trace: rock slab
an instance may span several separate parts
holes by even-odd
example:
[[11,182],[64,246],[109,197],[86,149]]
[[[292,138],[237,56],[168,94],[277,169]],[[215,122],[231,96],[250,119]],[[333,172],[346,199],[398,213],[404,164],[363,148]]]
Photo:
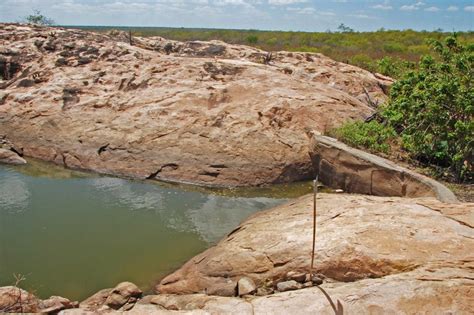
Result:
[[432,179],[400,166],[384,158],[350,147],[335,139],[313,133],[310,145],[310,154],[316,174],[319,174],[319,180],[329,187],[342,189],[346,192],[383,196],[418,197],[435,197],[441,201],[452,203],[458,202],[457,198],[447,187]]
[[[446,204],[431,198],[410,199],[395,197],[383,197],[320,193],[318,197],[317,236],[314,272],[330,282],[355,282],[370,278],[381,278],[417,270],[421,268],[447,270],[451,268],[468,270],[465,264],[472,264],[474,257],[474,232],[472,225],[474,204]],[[312,196],[306,196],[273,209],[258,213],[246,221],[215,246],[196,256],[174,273],[163,279],[156,289],[159,293],[180,294],[198,293],[229,279],[251,278],[259,288],[269,279],[276,283],[286,280],[289,271],[309,272],[312,243]]]

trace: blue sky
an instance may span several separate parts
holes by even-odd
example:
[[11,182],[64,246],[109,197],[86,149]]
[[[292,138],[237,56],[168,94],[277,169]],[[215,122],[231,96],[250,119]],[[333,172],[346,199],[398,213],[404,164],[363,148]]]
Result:
[[447,31],[458,30],[474,30],[474,0],[424,0],[420,1],[408,0],[397,1],[392,0],[224,0],[0,0],[0,22],[18,21],[35,9],[52,18],[60,25],[97,25],[191,27],[222,28],[319,31],[334,30],[342,23],[360,31],[376,30],[382,27],[389,29],[403,29],[430,30],[441,28]]

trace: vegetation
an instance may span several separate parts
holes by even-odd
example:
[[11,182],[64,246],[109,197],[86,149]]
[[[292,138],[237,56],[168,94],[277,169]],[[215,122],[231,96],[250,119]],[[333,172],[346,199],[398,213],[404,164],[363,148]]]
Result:
[[[160,36],[170,39],[183,41],[198,40],[222,40],[228,43],[250,45],[269,51],[277,51],[281,50],[311,52],[321,53],[335,60],[355,65],[371,71],[375,71],[398,78],[404,70],[415,67],[421,56],[430,52],[428,41],[433,40],[441,40],[449,34],[440,30],[429,32],[425,31],[419,32],[411,30],[387,30],[383,29],[373,32],[357,32],[343,24],[338,27],[338,32],[302,32],[280,31],[237,30],[207,29],[162,28],[150,27],[119,27],[119,29],[132,32],[134,36]],[[458,34],[458,42],[463,43],[474,42],[474,32],[464,32]],[[108,31],[118,27],[82,27],[97,31]]]
[[33,14],[29,15],[28,16],[24,18],[25,22],[29,24],[42,25],[52,25],[56,23],[52,20],[52,19],[45,16],[38,10],[33,10]]
[[382,152],[383,153],[389,153],[391,148],[390,143],[394,143],[396,141],[397,135],[394,129],[390,127],[373,120],[367,123],[362,121],[349,122],[339,128],[330,131],[330,135],[340,139],[352,146],[367,149],[374,153]]
[[379,119],[368,123],[358,122],[349,123],[334,131],[334,134],[344,141],[354,145],[385,153],[389,152],[388,140],[396,141],[416,160],[425,165],[430,165],[439,170],[448,170],[457,182],[467,181],[472,182],[474,175],[474,91],[473,87],[474,71],[474,43],[463,47],[455,34],[446,38],[444,42],[433,40],[431,46],[435,56],[427,55],[420,60],[416,69],[404,72],[399,80],[392,86],[388,103],[380,109],[378,115]]

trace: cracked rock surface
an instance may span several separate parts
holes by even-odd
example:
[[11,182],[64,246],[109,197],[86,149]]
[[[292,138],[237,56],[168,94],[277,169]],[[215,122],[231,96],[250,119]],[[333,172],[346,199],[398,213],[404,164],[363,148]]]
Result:
[[345,64],[334,61],[320,54],[275,52],[267,65],[262,62],[267,53],[258,49],[215,41],[209,42],[176,42],[157,37],[132,39],[133,46],[123,33],[97,34],[79,30],[7,24],[0,24],[0,138],[10,142],[16,152],[70,167],[117,175],[221,186],[241,186],[294,181],[312,176],[312,168],[308,153],[308,130],[323,131],[336,126],[349,119],[365,118],[375,110],[370,106],[385,99],[391,79]]
[[[374,312],[403,310],[408,313],[418,310],[429,310],[422,303],[433,305],[435,311],[468,312],[474,305],[474,245],[473,214],[474,204],[445,204],[433,198],[418,198],[414,199],[322,193],[318,195],[317,239],[315,261],[315,273],[321,274],[327,279],[321,287],[355,312],[373,308]],[[158,292],[172,294],[189,294],[202,292],[230,279],[235,281],[242,277],[249,277],[259,286],[269,279],[276,282],[284,278],[289,271],[309,271],[312,234],[312,196],[308,195],[281,206],[254,215],[214,247],[194,257],[181,268],[161,281],[156,288]],[[267,310],[275,310],[278,314],[303,313],[298,307],[329,312],[331,309],[320,289],[314,287],[293,292],[285,292],[254,299],[251,303],[263,313]],[[437,295],[444,297],[436,300]]]

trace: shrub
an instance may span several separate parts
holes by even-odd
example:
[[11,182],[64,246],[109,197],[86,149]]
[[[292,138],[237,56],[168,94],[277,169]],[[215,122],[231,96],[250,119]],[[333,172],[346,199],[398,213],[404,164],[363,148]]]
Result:
[[248,35],[246,39],[247,43],[252,44],[256,44],[258,41],[258,37],[255,35]]
[[387,121],[399,134],[402,138],[404,147],[417,159],[425,163],[450,168],[457,181],[472,179],[473,175],[474,129],[474,91],[473,87],[474,69],[474,45],[461,46],[455,35],[445,39],[444,43],[435,40],[431,42],[431,46],[437,54],[436,58],[428,55],[422,58],[418,65],[419,69],[407,73],[391,87],[390,101],[383,114]]
[[338,128],[330,131],[330,135],[337,138],[350,145],[359,148],[365,148],[372,152],[377,152],[390,153],[390,147],[389,143],[396,140],[396,134],[393,128],[384,125],[374,120],[367,123],[362,121],[349,122]]
[[388,42],[383,45],[383,50],[388,53],[401,52],[402,52],[406,49],[402,44],[394,42]]
[[[379,121],[373,120],[368,123],[360,122],[350,122],[333,131],[333,135],[345,142],[356,147],[364,147],[372,151],[387,152],[390,148],[389,143],[397,138],[397,142],[415,159],[427,165],[450,170],[456,181],[472,181],[474,176],[474,90],[472,86],[474,73],[474,45],[462,46],[457,40],[456,36],[449,36],[443,43],[435,40],[431,42],[431,46],[437,56],[433,57],[429,55],[422,58],[418,65],[418,69],[408,71],[401,75],[401,79],[392,86],[388,104],[381,109],[377,116]],[[391,69],[392,65],[386,58],[385,66]]]
[[364,54],[358,54],[350,58],[350,64],[354,65],[372,72],[376,70],[376,64],[373,59],[368,56]]
[[52,19],[45,16],[41,14],[42,13],[38,10],[33,10],[33,14],[29,15],[24,19],[26,23],[30,24],[41,25],[52,25],[55,23]]
[[386,56],[377,62],[377,71],[382,74],[389,76],[393,78],[399,78],[403,74],[409,70],[415,68],[415,64],[412,62],[393,57]]

